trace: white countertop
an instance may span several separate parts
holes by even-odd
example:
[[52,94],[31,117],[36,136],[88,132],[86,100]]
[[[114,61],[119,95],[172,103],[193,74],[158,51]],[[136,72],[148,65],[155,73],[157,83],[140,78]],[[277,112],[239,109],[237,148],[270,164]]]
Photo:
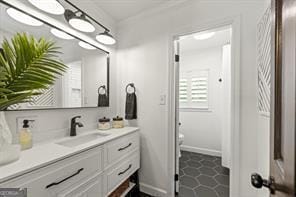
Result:
[[63,141],[69,139],[76,138],[74,137],[66,137],[58,140],[47,142],[41,144],[37,144],[32,148],[27,150],[21,151],[21,155],[19,160],[15,162],[6,165],[0,166],[0,183],[21,175],[31,171],[45,166],[49,164],[53,163],[70,156],[77,154],[81,152],[89,149],[103,144],[107,142],[128,134],[134,132],[139,129],[135,127],[126,127],[119,129],[113,129],[105,131],[95,130],[90,131],[79,134],[76,137],[87,135],[93,133],[103,133],[108,135],[74,147],[68,147],[56,144],[58,142]]

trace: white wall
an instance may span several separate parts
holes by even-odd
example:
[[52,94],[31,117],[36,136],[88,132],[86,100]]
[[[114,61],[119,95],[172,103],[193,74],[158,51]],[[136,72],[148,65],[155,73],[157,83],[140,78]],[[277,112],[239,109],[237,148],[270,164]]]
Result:
[[194,27],[203,26],[210,22],[220,21],[225,18],[230,18],[240,16],[241,34],[241,38],[240,43],[241,47],[240,78],[240,138],[240,162],[239,166],[240,172],[239,189],[239,193],[235,196],[246,197],[255,196],[257,191],[251,187],[250,180],[250,174],[257,170],[257,135],[256,94],[256,22],[259,16],[263,11],[263,1],[188,1],[184,4],[167,10],[162,10],[143,14],[139,16],[130,19],[121,23],[118,29],[118,44],[117,59],[118,77],[120,80],[118,87],[120,91],[118,95],[118,107],[119,112],[124,112],[124,85],[129,82],[134,82],[137,88],[139,108],[138,111],[138,120],[134,124],[140,125],[142,142],[141,145],[142,161],[140,175],[140,182],[145,190],[154,189],[153,191],[163,195],[170,189],[170,180],[168,180],[168,162],[173,162],[168,160],[168,136],[170,131],[167,130],[167,113],[168,107],[159,105],[159,98],[161,94],[168,94],[168,72],[170,65],[170,60],[169,47],[171,43],[171,35],[182,30],[194,31]]
[[7,32],[3,30],[0,30],[0,44],[1,46],[4,40],[4,38],[9,39],[12,37],[11,33]]
[[218,46],[213,48],[191,51],[183,51],[182,39],[180,42],[180,67],[181,77],[183,72],[194,69],[203,70],[209,70],[209,91],[208,95],[209,101],[209,110],[184,109],[180,108],[180,121],[182,124],[179,131],[185,135],[184,142],[180,149],[191,151],[221,156],[222,129],[221,118],[222,115],[221,110],[222,99],[221,94],[222,83],[218,81],[221,76],[222,66],[222,46]]

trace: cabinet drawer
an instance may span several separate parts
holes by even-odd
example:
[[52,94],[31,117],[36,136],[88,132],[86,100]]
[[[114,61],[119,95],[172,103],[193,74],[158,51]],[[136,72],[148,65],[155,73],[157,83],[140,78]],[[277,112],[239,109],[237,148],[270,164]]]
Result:
[[124,160],[119,162],[117,165],[109,169],[106,174],[107,184],[107,193],[109,194],[125,180],[130,176],[137,170],[139,169],[140,165],[139,154],[139,150],[136,150],[131,156]]
[[58,193],[71,185],[96,173],[102,172],[102,148],[98,147],[75,156],[65,159],[53,164],[22,176],[0,185],[0,187],[15,187],[28,188],[28,196],[33,197],[41,197],[57,196]]
[[135,150],[139,148],[139,135],[138,133],[134,133],[130,135],[128,135],[126,136],[111,142],[106,145],[107,155],[107,165],[113,164],[114,163],[118,161],[123,157]]
[[100,174],[98,174],[84,181],[83,181],[77,185],[71,186],[70,189],[67,189],[63,191],[56,196],[61,197],[103,197],[102,188],[102,175]]

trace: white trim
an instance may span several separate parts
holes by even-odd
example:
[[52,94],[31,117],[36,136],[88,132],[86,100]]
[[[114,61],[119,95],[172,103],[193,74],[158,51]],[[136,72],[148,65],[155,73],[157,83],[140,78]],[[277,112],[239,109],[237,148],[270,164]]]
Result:
[[194,147],[185,145],[181,145],[181,150],[186,151],[197,153],[210,155],[212,156],[216,156],[221,157],[222,153],[221,155],[221,151],[209,149],[203,148]]
[[232,158],[230,164],[231,171],[230,172],[230,197],[235,197],[239,196],[240,180],[240,109],[240,40],[240,25],[241,17],[238,15],[222,19],[218,21],[209,21],[202,24],[190,24],[171,34],[169,40],[169,52],[168,83],[168,108],[167,112],[168,134],[168,158],[167,162],[168,170],[168,190],[168,196],[174,196],[175,155],[175,127],[175,86],[174,53],[174,40],[180,36],[202,31],[216,28],[228,25],[232,27],[231,54],[231,61],[232,83],[231,90],[232,94],[231,96],[233,101],[231,108],[231,156]]
[[162,189],[156,187],[143,183],[140,182],[140,191],[147,194],[157,197],[166,197],[168,196],[166,191]]
[[259,115],[266,117],[270,118],[268,117],[270,117],[270,112],[265,112],[259,111]]
[[211,112],[213,111],[209,108],[195,108],[191,107],[193,108],[187,107],[180,107],[179,110],[181,112]]

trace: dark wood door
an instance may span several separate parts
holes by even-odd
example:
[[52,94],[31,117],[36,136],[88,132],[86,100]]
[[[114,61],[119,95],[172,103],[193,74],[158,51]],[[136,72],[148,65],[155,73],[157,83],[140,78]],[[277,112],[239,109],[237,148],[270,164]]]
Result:
[[273,57],[274,61],[272,67],[273,72],[272,75],[272,82],[271,109],[271,141],[270,174],[275,184],[275,190],[276,190],[272,196],[295,196],[295,76],[296,38],[296,0],[274,0],[272,5],[273,9],[274,17],[273,52]]
[[295,196],[295,91],[296,85],[295,87],[296,47],[296,0],[272,0],[272,51],[271,94],[270,139],[270,177],[266,179],[263,179],[259,174],[253,174],[251,179],[253,186],[258,188],[267,187],[270,191],[270,196],[275,197],[286,197]]

